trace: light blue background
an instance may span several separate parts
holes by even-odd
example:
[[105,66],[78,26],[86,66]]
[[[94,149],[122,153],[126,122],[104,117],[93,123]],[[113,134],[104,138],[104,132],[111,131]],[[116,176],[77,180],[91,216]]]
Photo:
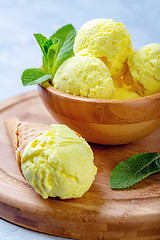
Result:
[[[41,33],[49,37],[58,28],[69,23],[73,24],[77,30],[87,21],[96,18],[111,18],[124,24],[127,28],[130,34],[135,50],[143,46],[143,45],[155,42],[160,42],[160,0],[112,0],[108,1],[102,0],[50,0],[0,0],[0,101],[23,92],[29,91],[36,88],[34,87],[26,87],[21,86],[20,78],[22,73],[25,68],[38,67],[41,65],[41,52],[34,38],[33,33]],[[0,219],[0,240],[24,240],[28,239],[41,240],[58,239],[55,237],[46,235],[27,230]]]

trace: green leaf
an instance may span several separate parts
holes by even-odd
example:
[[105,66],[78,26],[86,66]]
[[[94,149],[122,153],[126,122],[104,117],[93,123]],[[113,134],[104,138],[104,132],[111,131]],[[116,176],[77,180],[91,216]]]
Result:
[[35,38],[36,38],[37,42],[39,45],[44,55],[46,56],[46,52],[44,48],[45,44],[48,40],[46,37],[41,34],[37,33],[38,34],[34,34]]
[[48,50],[47,56],[47,60],[49,68],[53,67],[57,54],[58,51],[59,41],[58,39],[54,39],[53,42],[53,46],[52,44]]
[[37,42],[39,45],[42,51],[43,55],[43,65],[42,65],[44,70],[47,72],[48,72],[49,68],[48,70],[47,56],[45,47],[44,47],[46,43],[48,40],[46,37],[41,34],[37,33],[38,34],[34,34],[35,38],[36,38]]
[[42,69],[38,68],[29,68],[31,69],[26,69],[23,73],[21,78],[22,84],[23,86],[34,85],[39,84],[49,79],[53,78],[53,76],[51,75],[46,75],[46,74]]
[[47,61],[45,56],[43,54],[43,59],[42,57],[43,61],[42,68],[43,66],[43,68],[46,73],[49,73],[49,69]]
[[160,172],[160,156],[157,152],[154,152],[150,153],[142,153],[134,155],[127,160],[122,162],[121,162],[116,166],[111,174],[110,180],[110,184],[111,188],[116,189],[120,189],[129,187],[145,178],[150,175],[157,172]]
[[53,43],[52,39],[50,39],[46,41],[44,45],[44,49],[46,58],[47,58],[48,49],[53,45]]
[[[43,64],[42,66],[44,70],[35,68],[28,69],[24,71],[21,78],[23,86],[33,85],[41,83],[49,79],[53,78],[55,73],[60,65],[66,60],[74,55],[73,51],[73,47],[74,41],[76,35],[76,31],[72,25],[70,24],[69,24],[59,29],[56,33],[51,36],[49,40],[44,36],[43,35],[38,33],[34,35],[43,53]],[[47,73],[48,75],[45,74]]]
[[55,38],[59,39],[60,43],[59,42],[59,47],[57,53],[56,60],[55,58],[54,66],[52,70],[52,74],[54,75],[59,67],[64,61],[73,56],[74,56],[73,47],[75,39],[76,33],[76,31],[74,27],[70,24],[67,25],[59,29],[56,33],[51,36],[51,39],[55,39]]

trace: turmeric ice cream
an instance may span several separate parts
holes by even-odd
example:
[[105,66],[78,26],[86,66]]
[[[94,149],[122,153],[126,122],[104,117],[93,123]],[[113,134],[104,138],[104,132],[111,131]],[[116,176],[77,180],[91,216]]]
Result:
[[26,179],[32,186],[35,190],[38,193],[45,199],[49,197],[49,196],[54,197],[58,196],[62,199],[73,198],[77,198],[82,196],[90,187],[92,183],[95,178],[96,172],[96,168],[93,162],[93,153],[90,147],[87,143],[83,138],[78,136],[73,130],[64,125],[55,124],[50,126],[50,130],[47,130],[42,134],[36,137],[25,147],[21,161],[21,167],[23,174]]
[[125,80],[127,84],[132,86],[132,89],[134,89],[142,96],[144,96],[154,94],[160,92],[160,43],[153,43],[143,47],[128,57],[128,63],[129,69],[127,73],[125,75]]
[[124,73],[126,69],[126,64],[128,56],[133,52],[133,48],[130,36],[125,26],[121,23],[117,23],[110,19],[96,19],[89,21],[82,26],[77,34],[74,45],[74,52],[76,56],[76,54],[87,55],[92,55],[100,59],[105,63],[109,70],[112,76],[116,78]]
[[67,60],[60,66],[55,75],[52,83],[54,87],[64,92],[65,92],[79,96],[87,97],[92,98],[97,98],[108,99],[112,98],[113,95],[115,90],[114,87],[113,81],[111,77],[111,75],[108,69],[105,65],[100,59],[93,57],[77,55],[77,56],[71,58]]

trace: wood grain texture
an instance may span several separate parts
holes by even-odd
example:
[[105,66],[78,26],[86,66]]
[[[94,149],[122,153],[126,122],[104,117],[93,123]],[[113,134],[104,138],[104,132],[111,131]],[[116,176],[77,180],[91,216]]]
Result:
[[137,239],[145,240],[154,239],[160,239],[160,174],[158,173],[151,176],[141,182],[126,190],[111,190],[109,186],[109,178],[111,172],[118,162],[126,159],[132,155],[141,152],[156,151],[160,152],[160,146],[159,142],[160,136],[160,130],[149,136],[135,143],[126,145],[116,146],[110,146],[90,144],[93,150],[95,158],[95,164],[98,168],[96,179],[88,192],[81,199],[62,200],[55,198],[50,198],[47,200],[42,199],[30,186],[21,175],[19,171],[11,144],[3,124],[3,120],[10,117],[18,117],[22,120],[47,124],[51,124],[55,121],[47,112],[40,99],[37,92],[30,92],[13,98],[1,103],[0,108],[0,203],[0,216],[5,219],[22,226],[39,231],[56,235],[61,236],[79,239]]
[[75,96],[60,91],[48,84],[45,84],[44,87],[38,86],[38,88],[41,97],[46,107],[53,117],[59,122],[66,124],[73,129],[78,132],[88,141],[95,143],[111,145],[116,145],[129,143],[134,142],[152,133],[160,128],[160,93],[145,97],[141,98],[124,100],[110,100],[94,99]]

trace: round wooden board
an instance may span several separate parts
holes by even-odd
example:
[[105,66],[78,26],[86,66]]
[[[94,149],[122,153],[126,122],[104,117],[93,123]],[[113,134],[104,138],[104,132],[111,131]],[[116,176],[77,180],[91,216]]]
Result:
[[109,146],[90,144],[93,150],[95,158],[95,164],[98,168],[96,179],[87,193],[81,199],[61,200],[57,198],[42,199],[30,186],[24,179],[19,171],[11,144],[3,124],[3,120],[12,117],[18,117],[22,120],[48,124],[55,123],[54,119],[51,117],[43,105],[39,97],[37,92],[30,92],[10,99],[5,101],[0,104],[0,216],[7,220],[22,226],[42,232],[65,237],[80,239],[160,239],[160,173],[154,174],[131,188],[126,190],[110,190],[109,183],[110,173],[117,164],[119,162],[126,159],[134,154],[142,152],[160,151],[160,146],[159,142],[160,136],[160,130],[149,136],[135,143],[121,146]]

